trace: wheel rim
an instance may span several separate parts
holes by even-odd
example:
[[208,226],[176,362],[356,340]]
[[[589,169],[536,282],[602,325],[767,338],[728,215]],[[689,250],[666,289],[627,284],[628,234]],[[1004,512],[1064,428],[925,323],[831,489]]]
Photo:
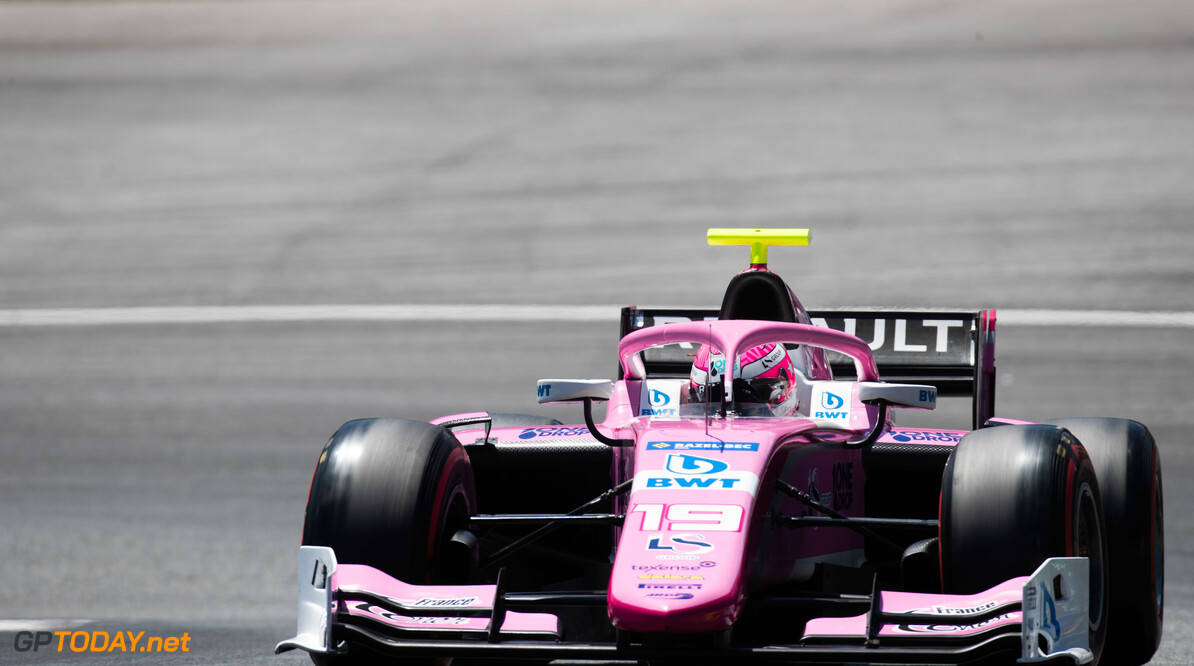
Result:
[[448,507],[445,512],[443,521],[439,528],[437,542],[434,547],[435,557],[432,558],[428,572],[429,582],[439,584],[465,584],[473,582],[467,570],[467,560],[453,557],[450,543],[457,530],[467,528],[471,512],[468,495],[462,485],[452,489]]
[[1081,488],[1079,497],[1077,518],[1074,537],[1076,546],[1075,555],[1088,558],[1089,566],[1089,617],[1092,631],[1100,626],[1102,618],[1104,590],[1104,559],[1103,537],[1099,519],[1097,503],[1089,484],[1084,483]]

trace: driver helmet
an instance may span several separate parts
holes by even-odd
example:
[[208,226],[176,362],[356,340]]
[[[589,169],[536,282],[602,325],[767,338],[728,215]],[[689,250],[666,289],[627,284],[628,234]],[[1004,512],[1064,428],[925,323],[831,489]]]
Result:
[[[768,407],[771,415],[788,416],[796,412],[799,407],[795,374],[797,369],[784,345],[775,343],[768,343],[751,349],[740,355],[734,366],[732,375],[734,396],[737,402],[745,404],[751,403]],[[703,345],[698,349],[690,374],[690,402],[720,402],[724,391],[723,385],[726,363],[723,353],[707,345]]]

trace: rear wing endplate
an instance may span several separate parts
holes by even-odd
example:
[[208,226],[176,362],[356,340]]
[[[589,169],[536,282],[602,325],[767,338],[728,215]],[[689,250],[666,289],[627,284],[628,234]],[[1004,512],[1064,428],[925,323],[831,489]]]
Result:
[[[995,389],[995,309],[967,312],[863,310],[809,311],[813,324],[846,332],[865,340],[871,349],[882,378],[888,382],[930,384],[936,387],[940,396],[972,397],[974,428],[978,428],[994,415]],[[644,308],[629,306],[622,309],[620,337],[640,328],[668,323],[718,319],[718,309]],[[685,377],[689,374],[696,345],[678,344],[646,350],[642,355],[648,378]],[[836,379],[854,379],[854,362],[840,354],[829,352],[828,357]]]

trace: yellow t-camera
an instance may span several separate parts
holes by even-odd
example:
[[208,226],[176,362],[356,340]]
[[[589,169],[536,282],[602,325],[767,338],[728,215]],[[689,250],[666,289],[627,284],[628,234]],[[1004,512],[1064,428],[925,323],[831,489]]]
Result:
[[707,234],[708,245],[745,245],[751,247],[750,265],[762,267],[767,265],[767,248],[772,245],[793,246],[808,246],[810,242],[810,229],[761,229],[739,228],[709,228]]

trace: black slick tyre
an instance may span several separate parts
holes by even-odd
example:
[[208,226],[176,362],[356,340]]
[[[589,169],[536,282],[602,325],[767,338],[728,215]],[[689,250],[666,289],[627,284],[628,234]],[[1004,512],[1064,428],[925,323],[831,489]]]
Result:
[[1109,544],[1108,563],[1114,573],[1110,585],[1110,601],[1114,614],[1104,651],[1104,663],[1131,666],[1149,662],[1160,643],[1163,622],[1164,545],[1161,464],[1155,440],[1145,425],[1130,420],[1109,418],[1068,418],[1052,420],[1051,424],[1066,428],[1081,442],[1088,452],[1098,477]]
[[1090,646],[1098,662],[1105,641],[1109,614],[1107,543],[1097,477],[1086,450],[1066,430],[1049,425],[991,427],[970,433],[960,440],[943,473],[939,531],[942,582],[945,593],[968,594],[985,590],[1014,577],[1029,575],[1048,557],[1088,557],[1090,561]]
[[[339,563],[368,564],[398,579],[415,584],[470,582],[476,563],[460,539],[476,506],[475,484],[468,456],[456,438],[443,428],[423,422],[395,419],[369,419],[347,422],[335,433],[322,451],[311,483],[304,524],[302,544],[332,547]],[[350,653],[334,659],[319,658],[316,663],[373,663],[373,655],[359,646],[350,646]]]

